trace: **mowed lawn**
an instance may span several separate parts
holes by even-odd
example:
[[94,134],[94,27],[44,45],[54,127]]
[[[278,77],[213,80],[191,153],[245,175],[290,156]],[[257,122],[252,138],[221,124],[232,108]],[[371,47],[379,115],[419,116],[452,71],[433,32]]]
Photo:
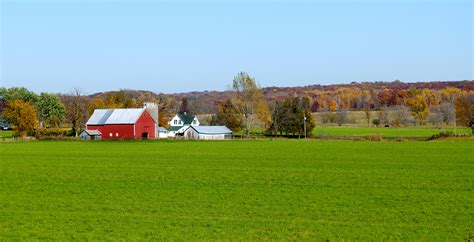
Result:
[[474,232],[474,141],[390,142],[277,140],[273,141],[175,142],[166,141],[144,142],[137,141],[131,142],[22,142],[0,143],[0,188],[1,192],[0,215],[0,240],[33,240],[40,239],[71,240],[115,240],[124,239],[134,241],[156,239],[179,240],[289,240],[389,240],[461,241]]
[[471,129],[469,128],[462,127],[454,129],[455,128],[446,128],[442,129],[434,128],[428,128],[430,127],[422,128],[411,127],[405,128],[391,128],[379,127],[381,128],[373,127],[340,127],[335,126],[331,127],[318,127],[314,128],[313,133],[316,136],[360,136],[379,135],[385,138],[412,137],[429,137],[433,135],[438,134],[442,132],[451,131],[456,133],[465,135],[467,134],[471,134]]

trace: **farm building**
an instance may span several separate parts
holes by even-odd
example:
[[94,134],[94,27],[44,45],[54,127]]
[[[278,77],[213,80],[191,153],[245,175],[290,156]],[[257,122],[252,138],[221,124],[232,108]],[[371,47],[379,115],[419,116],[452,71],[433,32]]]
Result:
[[88,130],[86,129],[81,132],[79,136],[81,139],[88,140],[100,140],[102,135],[100,131],[98,130]]
[[183,114],[178,114],[173,117],[169,122],[169,125],[168,132],[169,130],[168,137],[182,136],[184,134],[185,130],[189,128],[191,125],[195,126],[199,126],[200,122],[199,121],[195,115],[190,115],[185,113]]
[[152,102],[146,102],[145,104],[144,102],[144,107],[148,112],[154,121],[155,123],[155,137],[158,138],[159,136],[159,121],[158,117],[159,113],[159,109],[157,104]]
[[98,130],[102,135],[101,139],[155,139],[157,132],[157,124],[154,119],[146,108],[133,108],[129,109],[96,109],[86,124],[86,130]]
[[158,138],[168,138],[168,134],[169,132],[166,128],[162,127],[158,127]]
[[194,126],[192,125],[187,128],[184,133],[184,138],[186,139],[207,140],[218,140],[231,139],[232,137],[232,131],[225,126]]

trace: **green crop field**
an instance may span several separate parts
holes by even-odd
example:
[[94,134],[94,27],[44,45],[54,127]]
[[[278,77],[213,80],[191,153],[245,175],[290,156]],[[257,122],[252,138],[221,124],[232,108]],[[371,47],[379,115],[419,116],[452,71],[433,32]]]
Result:
[[384,127],[379,128],[373,127],[369,128],[359,127],[346,127],[328,126],[324,127],[318,126],[313,130],[313,134],[316,136],[358,136],[379,135],[385,138],[410,137],[428,137],[443,132],[450,131],[455,132],[458,134],[471,134],[471,129],[462,127],[454,129],[455,128],[447,128],[441,129],[428,127],[426,128],[382,128]]
[[140,241],[154,239],[181,240],[372,240],[462,241],[474,232],[474,141],[388,142],[289,140],[266,141],[189,142],[183,141],[116,142],[44,141],[0,143],[0,188],[1,192],[0,215],[0,240],[125,240]]

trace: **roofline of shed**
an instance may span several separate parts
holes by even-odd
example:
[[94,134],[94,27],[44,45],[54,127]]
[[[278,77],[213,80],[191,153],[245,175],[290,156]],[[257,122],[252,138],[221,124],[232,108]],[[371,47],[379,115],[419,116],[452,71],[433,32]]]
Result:
[[232,134],[232,131],[228,132],[214,133],[210,133],[200,132],[193,127],[195,126],[190,125],[192,126],[190,126],[185,130],[183,131],[185,132],[190,128],[192,128],[197,132],[200,134]]

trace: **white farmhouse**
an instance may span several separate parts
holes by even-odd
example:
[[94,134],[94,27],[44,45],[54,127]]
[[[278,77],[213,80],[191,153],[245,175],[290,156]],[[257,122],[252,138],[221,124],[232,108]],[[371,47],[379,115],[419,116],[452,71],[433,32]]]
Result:
[[199,126],[200,122],[199,121],[195,115],[190,115],[185,113],[183,114],[178,114],[173,117],[169,122],[168,135],[168,137],[174,137],[177,135],[181,136],[182,135],[183,135],[185,130],[191,126]]

